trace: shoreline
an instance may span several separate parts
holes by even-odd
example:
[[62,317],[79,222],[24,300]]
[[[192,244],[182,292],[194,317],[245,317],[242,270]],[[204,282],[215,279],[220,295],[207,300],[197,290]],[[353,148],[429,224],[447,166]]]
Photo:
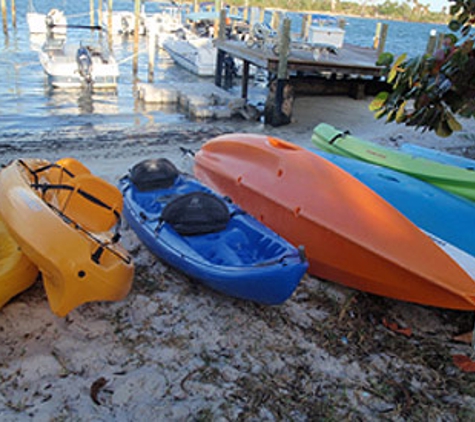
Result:
[[[163,421],[307,420],[357,418],[368,421],[391,420],[416,420],[430,415],[435,419],[454,421],[475,410],[475,380],[452,363],[453,355],[470,355],[472,348],[465,342],[455,341],[454,337],[473,328],[473,313],[429,308],[370,295],[306,275],[291,298],[280,306],[263,306],[218,294],[188,279],[153,256],[126,225],[122,231],[122,244],[133,254],[136,270],[132,291],[124,301],[88,303],[74,310],[64,318],[55,317],[49,308],[43,286],[38,282],[0,310],[0,378],[0,417],[7,422],[20,420],[137,421],[151,419]],[[103,133],[92,130],[77,140],[54,139],[57,133],[50,131],[38,141],[0,144],[1,164],[20,157],[38,157],[52,161],[67,156],[79,159],[95,174],[114,184],[135,163],[146,158],[167,157],[183,171],[191,172],[191,160],[180,151],[180,146],[197,151],[207,139],[228,132],[263,133],[305,146],[310,146],[312,129],[320,122],[328,123],[366,139],[390,145],[408,141],[443,149],[462,150],[473,146],[474,122],[464,122],[464,132],[445,139],[398,125],[375,120],[367,107],[370,98],[358,101],[343,97],[298,97],[295,102],[293,123],[276,129],[260,123],[236,120],[201,123],[188,122],[178,127],[147,125]],[[412,335],[406,336],[393,327],[410,329]]]

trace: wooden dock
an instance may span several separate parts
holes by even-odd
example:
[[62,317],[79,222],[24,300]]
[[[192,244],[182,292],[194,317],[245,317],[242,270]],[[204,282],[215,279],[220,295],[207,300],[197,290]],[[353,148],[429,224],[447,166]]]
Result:
[[[360,99],[364,94],[366,85],[378,80],[382,77],[383,66],[376,66],[377,56],[377,50],[348,44],[344,44],[342,48],[337,50],[336,54],[323,50],[316,60],[311,49],[290,49],[287,58],[287,71],[292,84],[298,92],[298,86],[301,81],[305,86],[304,92],[309,93],[309,80],[313,80],[317,88],[315,93],[319,93],[318,88],[318,79],[325,83],[331,82],[336,90],[342,90],[337,85],[357,86],[352,96]],[[219,55],[227,54],[244,62],[244,72],[242,80],[242,97],[247,99],[248,79],[249,75],[248,66],[253,65],[265,69],[272,74],[277,74],[279,65],[279,57],[268,48],[250,48],[244,42],[238,41],[216,39],[215,43]],[[221,87],[221,72],[216,73],[216,84]]]

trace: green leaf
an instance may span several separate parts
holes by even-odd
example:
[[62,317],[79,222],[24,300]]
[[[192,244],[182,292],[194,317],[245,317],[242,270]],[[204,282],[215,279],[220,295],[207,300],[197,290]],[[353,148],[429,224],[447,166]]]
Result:
[[448,112],[446,114],[447,119],[447,123],[451,130],[455,132],[456,131],[460,131],[462,130],[462,126],[452,113]]
[[381,109],[380,110],[375,112],[374,115],[375,119],[379,119],[381,118],[387,113],[387,109],[383,108]]
[[405,121],[405,107],[407,103],[407,101],[404,101],[400,106],[398,110],[397,111],[395,119],[396,123],[401,123]]
[[402,55],[397,58],[394,64],[395,67],[399,66],[405,61],[407,57],[407,53],[403,53]]
[[456,32],[459,31],[462,26],[462,25],[459,21],[454,19],[449,22],[448,27],[452,32]]
[[388,52],[383,52],[385,53],[380,54],[376,63],[377,66],[382,66],[389,67],[392,63],[394,59],[394,55]]
[[441,137],[447,138],[448,137],[452,134],[452,131],[450,127],[444,119],[441,119],[436,129],[436,134]]
[[389,95],[389,93],[384,91],[379,93],[378,93],[376,97],[373,99],[369,105],[369,110],[373,112],[378,110],[384,107]]
[[394,121],[396,116],[396,110],[392,109],[394,110],[391,110],[388,114],[386,118],[386,122],[389,123]]

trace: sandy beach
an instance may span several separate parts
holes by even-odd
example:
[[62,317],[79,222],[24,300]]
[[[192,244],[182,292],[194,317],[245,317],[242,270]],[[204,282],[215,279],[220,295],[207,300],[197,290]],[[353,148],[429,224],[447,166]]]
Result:
[[[79,307],[62,319],[51,313],[41,281],[0,309],[0,421],[313,421],[322,420],[381,421],[473,421],[475,408],[475,375],[454,365],[454,355],[472,356],[470,344],[457,336],[473,329],[473,313],[430,308],[391,300],[356,291],[306,275],[292,297],[281,306],[267,307],[221,295],[191,281],[153,256],[128,228],[124,226],[122,242],[134,257],[135,275],[132,291],[124,301],[111,303],[89,303]],[[464,131],[445,139],[398,125],[376,121],[368,110],[369,98],[359,101],[344,97],[303,97],[296,100],[291,124],[277,128],[242,120],[206,122],[188,122],[175,128],[161,128],[153,124],[105,133],[86,128],[73,139],[49,128],[38,141],[0,143],[1,165],[19,157],[37,157],[53,161],[68,156],[81,160],[92,172],[114,184],[136,163],[146,158],[166,157],[183,171],[191,171],[191,158],[183,155],[180,146],[196,151],[206,140],[225,132],[252,132],[265,133],[305,146],[310,146],[312,130],[319,122],[326,122],[362,138],[394,146],[407,141],[465,155],[475,150],[475,122],[464,122]]]

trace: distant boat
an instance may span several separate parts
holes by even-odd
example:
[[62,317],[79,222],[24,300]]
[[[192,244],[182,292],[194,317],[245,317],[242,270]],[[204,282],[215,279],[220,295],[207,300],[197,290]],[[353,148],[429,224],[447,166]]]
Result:
[[38,13],[34,11],[27,12],[26,17],[29,29],[30,34],[46,34],[48,33],[58,35],[66,35],[67,31],[67,18],[61,10],[56,9],[52,9],[46,14]]
[[95,89],[116,89],[119,75],[119,67],[117,62],[113,55],[109,50],[103,39],[95,40],[91,42],[82,42],[79,44],[70,44],[64,39],[53,39],[47,40],[39,53],[40,62],[47,77],[49,84],[54,88],[61,88],[66,89],[88,87]]
[[[135,30],[135,13],[130,11],[120,11],[116,10],[112,11],[111,16],[107,8],[103,12],[102,25],[107,28],[108,32],[112,34],[129,35],[133,35]],[[145,22],[146,16],[142,11],[139,15],[139,35],[146,35],[146,27]],[[109,27],[109,17],[111,17],[111,27]]]
[[212,76],[215,74],[216,66],[216,49],[211,38],[199,37],[191,39],[180,39],[170,37],[163,41],[163,47],[173,60],[177,64],[190,72],[199,76]]

